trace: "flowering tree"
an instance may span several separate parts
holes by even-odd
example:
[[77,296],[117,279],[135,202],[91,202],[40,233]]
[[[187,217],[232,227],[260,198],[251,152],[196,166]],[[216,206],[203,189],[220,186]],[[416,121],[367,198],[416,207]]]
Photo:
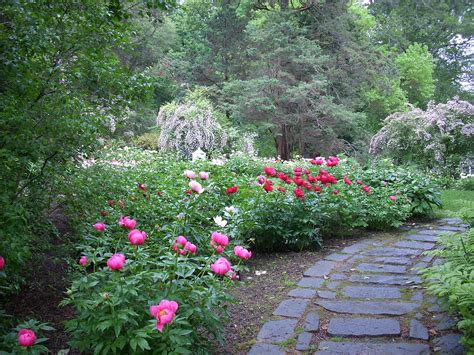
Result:
[[426,111],[413,107],[407,112],[392,114],[385,119],[383,128],[372,138],[369,151],[373,154],[385,154],[394,157],[401,162],[415,162],[420,163],[430,168],[448,168],[457,167],[462,157],[470,154],[472,146],[474,146],[474,105],[456,97],[445,104],[430,102],[427,107]]
[[222,150],[227,141],[227,135],[221,123],[224,118],[213,107],[210,101],[204,98],[201,91],[188,94],[182,103],[173,102],[162,107],[159,112],[157,119],[157,124],[161,130],[158,146],[165,151],[173,151],[177,152],[184,157],[189,158],[192,152],[199,148],[207,152]]

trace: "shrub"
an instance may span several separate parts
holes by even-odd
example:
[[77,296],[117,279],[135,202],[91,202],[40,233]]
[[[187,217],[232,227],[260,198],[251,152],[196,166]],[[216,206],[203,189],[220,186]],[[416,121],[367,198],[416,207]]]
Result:
[[370,184],[385,183],[395,189],[401,194],[409,199],[411,208],[410,213],[416,215],[431,215],[433,211],[433,206],[441,207],[442,203],[440,197],[440,187],[427,176],[411,169],[407,167],[398,167],[385,160],[380,162],[365,170],[362,176]]
[[167,104],[161,107],[157,119],[157,124],[161,131],[159,142],[159,147],[164,151],[169,151],[177,153],[182,157],[189,158],[192,152],[199,148],[206,152],[217,151],[221,151],[226,144],[227,140],[227,134],[222,125],[224,118],[223,114],[219,112],[215,109],[210,101],[205,98],[202,91],[197,91],[188,94],[182,102],[175,102]]
[[443,263],[424,270],[423,269],[422,273],[428,284],[428,291],[432,294],[438,296],[444,303],[451,312],[457,313],[461,316],[461,320],[457,324],[458,327],[464,334],[462,341],[468,353],[474,351],[474,229],[470,229],[462,234],[447,234],[440,237],[439,242],[443,248],[428,253],[443,258]]
[[160,135],[160,131],[153,131],[142,134],[135,139],[135,144],[139,147],[150,150],[157,150],[158,148],[158,144]]
[[468,102],[454,98],[445,104],[429,102],[426,111],[412,107],[410,111],[392,114],[385,119],[384,126],[372,139],[370,145],[370,152],[374,154],[385,154],[391,156],[399,162],[416,163],[429,168],[434,168],[448,175],[457,175],[458,168],[462,157],[471,152],[471,148],[474,144],[474,106]]
[[467,178],[459,179],[456,184],[456,188],[460,190],[463,190],[474,191],[474,177],[469,177]]

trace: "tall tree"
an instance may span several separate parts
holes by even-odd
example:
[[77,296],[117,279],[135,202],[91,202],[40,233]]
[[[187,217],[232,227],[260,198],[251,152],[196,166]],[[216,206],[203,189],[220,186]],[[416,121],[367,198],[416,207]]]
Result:
[[470,96],[466,91],[466,82],[470,82],[472,87],[472,68],[473,24],[472,2],[468,0],[425,0],[421,1],[403,0],[370,0],[369,11],[376,17],[377,21],[376,39],[401,52],[405,51],[412,43],[419,43],[427,46],[430,52],[436,60],[436,68],[434,72],[434,76],[436,83],[435,97],[437,101],[443,102],[447,99],[456,95]]
[[247,51],[249,76],[242,80],[235,80],[228,83],[224,88],[234,120],[258,123],[260,128],[271,134],[275,143],[276,153],[283,159],[289,159],[295,150],[301,155],[332,152],[341,142],[340,137],[343,121],[347,132],[350,128],[349,120],[345,121],[341,117],[350,117],[349,112],[343,106],[335,104],[328,92],[328,84],[325,67],[329,60],[323,53],[318,44],[306,37],[307,29],[300,26],[295,15],[287,11],[273,11],[271,12],[262,12],[250,23],[246,30],[250,43]]
[[173,15],[180,41],[179,49],[169,58],[176,68],[176,77],[181,81],[187,84],[222,87],[223,83],[245,72],[245,61],[243,55],[245,47],[245,37],[244,30],[248,20],[245,15],[238,13],[239,1],[233,0],[224,0],[215,2],[199,0],[187,0]]
[[409,46],[405,52],[400,54],[396,59],[396,63],[400,72],[401,78],[401,87],[406,93],[409,102],[416,106],[425,108],[427,103],[433,97],[435,89],[435,84],[433,76],[433,73],[435,65],[434,60],[427,47],[416,43]]

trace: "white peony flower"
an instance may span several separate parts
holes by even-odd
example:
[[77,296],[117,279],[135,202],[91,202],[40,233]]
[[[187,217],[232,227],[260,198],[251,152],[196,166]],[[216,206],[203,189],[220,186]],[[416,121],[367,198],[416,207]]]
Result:
[[216,216],[215,218],[214,216],[214,221],[216,224],[218,226],[222,228],[226,226],[228,222],[225,220],[220,216]]

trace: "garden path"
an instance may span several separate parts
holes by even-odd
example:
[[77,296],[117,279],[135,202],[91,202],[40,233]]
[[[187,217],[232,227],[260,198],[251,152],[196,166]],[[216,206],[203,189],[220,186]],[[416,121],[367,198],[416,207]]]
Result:
[[423,291],[422,280],[418,274],[420,269],[441,261],[423,253],[436,247],[435,241],[440,233],[465,230],[459,219],[447,218],[422,228],[405,228],[404,234],[388,238],[365,239],[327,256],[305,271],[297,287],[288,293],[288,298],[282,301],[275,310],[272,318],[265,323],[258,334],[256,343],[251,349],[248,355],[267,354],[303,353],[328,354],[424,354],[437,353],[454,355],[464,353],[459,343],[460,334],[454,331],[456,320],[443,311],[438,302]]

